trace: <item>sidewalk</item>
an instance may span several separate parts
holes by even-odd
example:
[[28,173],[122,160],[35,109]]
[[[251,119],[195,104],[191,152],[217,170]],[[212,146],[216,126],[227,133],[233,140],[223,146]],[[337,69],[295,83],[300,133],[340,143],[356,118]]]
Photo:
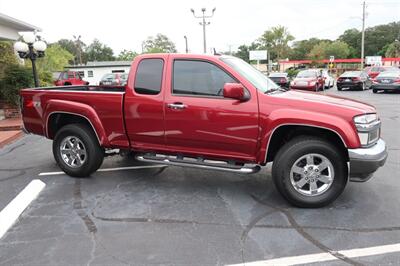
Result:
[[22,122],[20,118],[14,118],[10,119],[0,120],[0,148],[14,141],[23,135],[22,130],[21,132],[22,126]]

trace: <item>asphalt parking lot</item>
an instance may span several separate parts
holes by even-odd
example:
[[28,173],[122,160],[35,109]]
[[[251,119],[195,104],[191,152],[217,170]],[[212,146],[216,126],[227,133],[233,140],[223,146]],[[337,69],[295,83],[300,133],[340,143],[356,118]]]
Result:
[[[62,174],[38,175],[44,173],[61,171],[56,165],[51,152],[51,142],[38,136],[28,135],[16,142],[0,150],[0,211],[33,179],[41,179],[47,185],[36,200],[32,202],[19,219],[0,241],[0,265],[28,264],[32,265],[93,264],[116,265],[224,265],[327,252],[333,254],[337,259],[326,262],[314,262],[315,265],[376,265],[400,265],[400,252],[358,257],[348,257],[342,254],[336,255],[336,251],[394,244],[400,244],[400,94],[387,93],[374,94],[370,91],[337,91],[333,88],[326,92],[367,102],[376,106],[383,124],[382,135],[389,148],[389,156],[385,166],[376,172],[373,179],[366,183],[350,183],[342,195],[330,206],[319,209],[298,209],[287,204],[276,191],[272,183],[269,167],[256,174],[244,175],[176,167],[159,167],[97,172],[89,179],[75,179]],[[127,158],[115,156],[105,159],[103,169],[138,165]]]

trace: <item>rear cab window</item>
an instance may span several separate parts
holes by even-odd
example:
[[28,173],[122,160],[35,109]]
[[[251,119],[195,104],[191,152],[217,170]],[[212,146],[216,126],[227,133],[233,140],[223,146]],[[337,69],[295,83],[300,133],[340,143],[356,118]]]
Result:
[[143,59],[139,62],[136,73],[135,77],[134,88],[135,92],[139,94],[156,95],[160,93],[161,89],[163,72],[164,62],[162,59],[154,58],[148,59]]

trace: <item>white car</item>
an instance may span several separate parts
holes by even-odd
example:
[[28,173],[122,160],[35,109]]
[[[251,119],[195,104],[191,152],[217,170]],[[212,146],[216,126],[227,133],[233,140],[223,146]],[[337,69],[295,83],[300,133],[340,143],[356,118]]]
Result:
[[325,86],[324,84],[325,89],[328,89],[334,86],[335,84],[335,79],[330,75],[329,74],[327,70],[325,69],[321,69],[323,78],[325,79]]

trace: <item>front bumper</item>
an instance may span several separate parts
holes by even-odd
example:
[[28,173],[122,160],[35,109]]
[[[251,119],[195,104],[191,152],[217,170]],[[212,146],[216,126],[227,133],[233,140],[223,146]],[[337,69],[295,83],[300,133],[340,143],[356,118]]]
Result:
[[383,166],[388,156],[387,149],[385,142],[380,138],[377,143],[371,147],[367,148],[348,149],[350,164],[350,181],[359,182],[364,182],[370,179],[372,175],[379,167]]

